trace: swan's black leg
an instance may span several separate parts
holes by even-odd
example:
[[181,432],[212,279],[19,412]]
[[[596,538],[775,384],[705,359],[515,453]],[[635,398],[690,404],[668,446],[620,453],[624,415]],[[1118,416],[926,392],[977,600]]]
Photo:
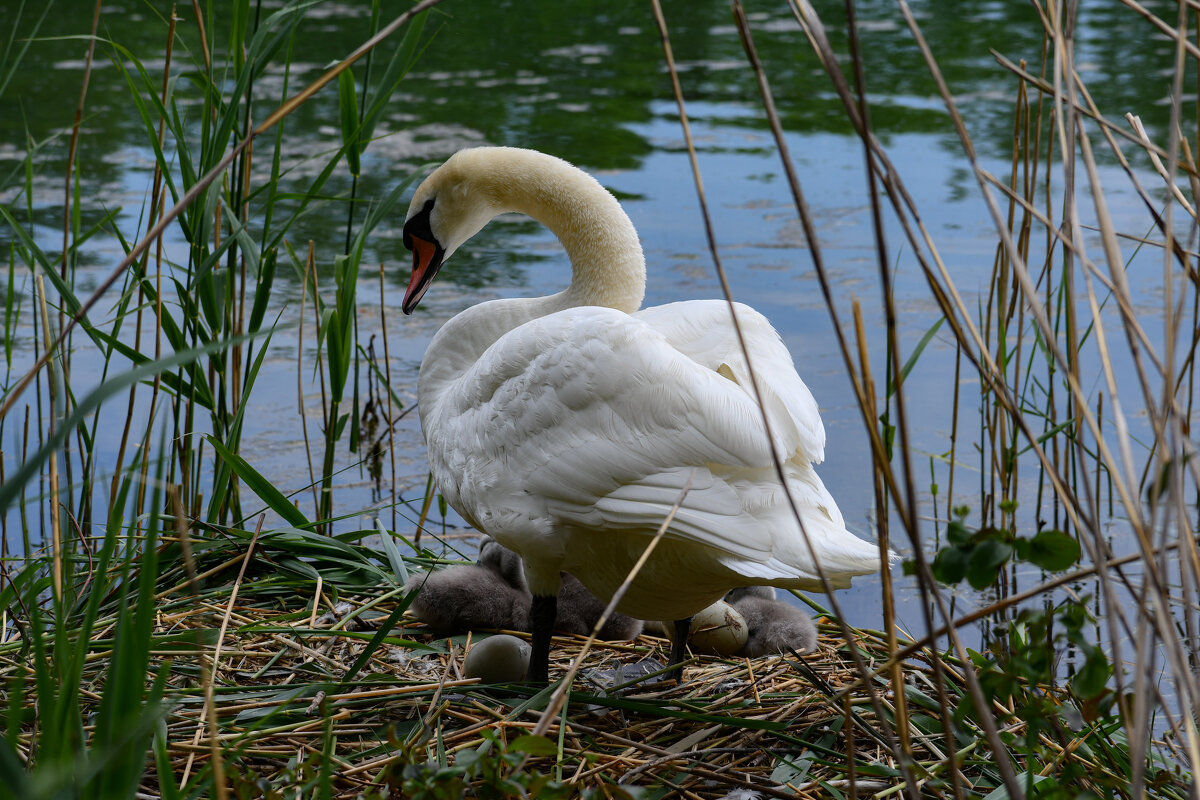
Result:
[[557,597],[533,595],[530,615],[530,621],[532,637],[530,660],[527,678],[528,682],[543,685],[548,683],[548,669],[551,640],[557,613]]
[[675,668],[667,673],[667,677],[673,677],[677,680],[682,680],[682,667],[678,666],[687,656],[687,641],[690,631],[691,617],[674,621],[674,634],[668,666]]

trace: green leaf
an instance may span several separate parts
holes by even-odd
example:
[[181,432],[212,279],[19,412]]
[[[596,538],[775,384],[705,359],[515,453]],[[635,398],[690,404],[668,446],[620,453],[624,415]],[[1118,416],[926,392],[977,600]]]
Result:
[[10,797],[30,797],[34,796],[31,784],[22,761],[7,738],[0,736],[0,778],[6,788],[6,793],[11,792]]
[[1107,657],[1101,648],[1092,645],[1082,667],[1071,679],[1072,688],[1077,696],[1086,699],[1094,698],[1104,691],[1111,672],[1111,668]]
[[207,439],[233,472],[265,503],[281,517],[294,526],[303,527],[311,525],[304,514],[294,505],[269,481],[237,454],[230,451],[224,444],[210,434]]
[[958,545],[965,545],[969,543],[971,539],[971,532],[961,519],[952,519],[947,526],[947,538],[949,542]]
[[803,758],[793,761],[783,756],[778,756],[778,760],[770,776],[770,781],[775,784],[798,783],[805,780],[813,763],[811,758]]
[[1049,529],[1038,532],[1032,539],[1025,559],[1047,571],[1054,572],[1062,571],[1072,566],[1079,560],[1081,553],[1079,542],[1064,532]]
[[365,648],[361,651],[355,661],[349,668],[341,680],[341,687],[352,681],[382,644],[405,613],[412,601],[417,596],[418,590],[414,590],[408,593],[381,625]]
[[[1022,773],[1017,776],[1017,782],[1021,787],[1025,787],[1031,781],[1035,787],[1045,781],[1051,781],[1053,786],[1053,779],[1048,776],[1037,774],[1033,774],[1031,778],[1030,773]],[[1010,796],[1005,786],[1001,786],[985,796],[984,800],[1007,800]]]
[[976,589],[982,589],[993,584],[997,578],[999,570],[1008,560],[1012,553],[1012,546],[998,539],[990,538],[980,543],[971,553],[967,566],[966,575],[969,584]]
[[331,401],[335,403],[342,401],[349,368],[349,360],[347,352],[349,347],[349,340],[344,334],[342,328],[342,320],[336,309],[330,309],[325,330],[327,345],[326,349],[330,382],[330,391]]
[[[944,317],[938,319],[925,333],[905,362],[901,369],[900,375],[902,379],[906,379],[932,338],[940,327],[944,321]],[[887,387],[886,396],[890,398],[895,393],[895,387],[892,381],[889,379]]]
[[[4,47],[0,48],[0,96],[3,95],[9,83],[20,67],[21,62],[31,43],[37,39],[37,35],[53,6],[53,2],[47,2],[41,9],[41,14],[34,20],[29,28],[18,33],[18,29],[22,27],[22,13],[26,4],[21,3],[14,13],[10,7],[7,13],[11,14],[6,21],[8,32],[8,39]],[[30,11],[38,10],[35,4]]]
[[511,752],[520,752],[536,756],[557,756],[557,745],[545,736],[529,735],[522,735],[513,741],[507,749]]
[[249,323],[247,327],[247,332],[255,332],[259,330],[266,312],[271,293],[276,267],[276,250],[270,250],[262,261],[258,284],[255,291],[255,297]]
[[343,146],[350,172],[355,176],[359,176],[361,171],[359,141],[358,106],[354,76],[351,69],[346,69],[338,75],[338,91],[341,116]]
[[275,563],[278,568],[292,573],[305,580],[315,582],[323,577],[321,573],[311,564],[296,558],[276,556]]
[[416,61],[417,47],[429,15],[424,13],[410,20],[404,36],[398,48],[394,51],[374,94],[368,104],[365,91],[363,103],[367,106],[360,133],[361,149],[365,149],[373,135],[374,128],[384,109],[388,107],[392,95],[403,78]]
[[944,584],[957,584],[965,577],[971,553],[969,549],[956,546],[949,546],[939,551],[936,556],[932,565],[932,571],[935,578]]
[[1066,600],[1056,610],[1057,618],[1066,630],[1070,640],[1081,645],[1086,641],[1082,637],[1082,630],[1084,626],[1094,621],[1087,608],[1088,597],[1086,595],[1078,600]]
[[897,430],[896,427],[888,423],[888,413],[880,415],[881,431],[886,453],[887,460],[890,462],[894,454],[894,444]]
[[231,232],[226,235],[234,240],[250,273],[256,277],[260,275],[259,251],[255,241],[230,206],[224,205],[223,209],[226,222],[229,226]]
[[376,518],[376,524],[380,538],[383,544],[383,548],[398,585],[403,585],[407,582],[409,575],[407,568],[394,540],[393,534],[385,529],[381,521]]

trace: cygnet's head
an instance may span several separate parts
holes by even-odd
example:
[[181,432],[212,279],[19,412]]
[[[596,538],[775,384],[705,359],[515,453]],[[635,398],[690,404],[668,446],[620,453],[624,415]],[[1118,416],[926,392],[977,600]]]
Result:
[[757,597],[769,600],[776,600],[776,591],[774,587],[766,586],[753,585],[740,587],[731,590],[725,595],[724,600],[729,603],[735,603],[740,600],[747,597]]
[[523,592],[529,593],[528,587],[525,579],[522,559],[517,553],[503,546],[492,537],[484,537],[480,544],[476,565],[490,570],[511,586]]

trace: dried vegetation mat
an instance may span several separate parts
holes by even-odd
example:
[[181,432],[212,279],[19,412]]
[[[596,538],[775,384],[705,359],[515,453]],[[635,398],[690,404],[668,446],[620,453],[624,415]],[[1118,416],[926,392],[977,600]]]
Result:
[[[631,642],[595,644],[569,696],[543,736],[530,736],[546,708],[550,690],[483,686],[460,671],[472,637],[433,638],[391,599],[342,597],[325,615],[287,610],[277,592],[258,599],[248,581],[236,603],[198,602],[158,612],[152,656],[168,668],[158,732],[141,785],[144,796],[163,796],[161,782],[168,774],[178,787],[226,783],[237,796],[297,796],[290,790],[325,785],[334,797],[575,796],[723,797],[740,789],[776,797],[890,794],[904,785],[893,753],[909,751],[923,791],[945,785],[947,740],[931,672],[918,654],[905,663],[904,750],[895,746],[895,709],[887,680],[876,677],[874,699],[864,691],[841,628],[822,618],[818,653],[753,659],[696,658],[686,664],[684,681],[604,689],[596,673],[647,658],[666,660],[668,641],[645,635]],[[1000,781],[985,753],[972,757],[980,738],[967,719],[958,722],[955,737],[964,786],[995,787]],[[113,649],[100,630],[79,693],[83,706],[99,704]],[[881,673],[888,654],[884,634],[856,630],[854,644],[868,667]],[[580,638],[559,638],[552,653],[552,678],[563,675],[583,644]],[[32,663],[9,652],[1,677],[11,685],[17,673],[36,674]],[[966,693],[953,667],[944,666],[950,697]],[[31,710],[19,740],[28,743],[38,720]],[[1064,747],[1062,759],[1080,758],[1079,752]]]

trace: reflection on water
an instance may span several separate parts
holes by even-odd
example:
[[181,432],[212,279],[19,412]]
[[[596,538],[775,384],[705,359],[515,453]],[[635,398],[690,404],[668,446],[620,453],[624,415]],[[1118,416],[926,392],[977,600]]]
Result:
[[[532,147],[559,155],[591,171],[620,196],[644,240],[650,271],[647,304],[718,295],[658,38],[648,5],[561,0],[551,3],[445,3],[428,28],[437,32],[387,109],[365,158],[359,197],[379,197],[404,176],[465,146],[485,143]],[[762,310],[778,327],[824,411],[830,444],[822,473],[855,531],[868,532],[872,499],[861,479],[869,462],[865,436],[813,277],[807,251],[725,0],[675,0],[665,5],[720,244],[736,297]],[[871,0],[858,6],[874,125],[899,167],[948,265],[965,291],[985,287],[997,240],[923,62],[891,0]],[[859,145],[826,78],[784,4],[757,4],[750,15],[841,304],[858,297],[868,309],[878,307],[877,269]],[[447,317],[484,298],[554,292],[567,281],[566,259],[549,233],[525,219],[499,219],[455,256],[414,317],[399,314],[408,261],[397,218],[379,229],[369,244],[360,289],[359,337],[381,336],[378,277],[367,265],[387,264],[384,294],[395,390],[410,403],[425,343]],[[0,198],[26,217],[20,169],[28,138],[37,144],[29,225],[48,252],[59,247],[64,161],[86,44],[80,37],[90,24],[92,0],[58,0],[43,39],[34,43],[0,104]],[[1004,175],[1011,143],[1013,79],[997,67],[989,50],[1037,64],[1043,42],[1030,5],[1002,0],[917,4],[916,11],[988,168]],[[132,231],[143,213],[154,160],[118,69],[101,46],[90,87],[79,156],[85,227],[120,206],[123,229]],[[1113,6],[1083,7],[1080,39],[1092,90],[1102,108],[1138,110],[1155,138],[1166,124],[1171,43],[1129,31],[1135,18]],[[309,483],[297,421],[296,347],[313,363],[312,336],[287,327],[275,335],[262,379],[286,388],[254,396],[247,421],[245,456],[288,493]],[[328,4],[310,9],[300,25],[290,74],[270,69],[256,83],[257,118],[302,84],[367,37],[367,4]],[[953,350],[939,337],[914,374],[914,448],[929,455],[945,452],[952,400]],[[339,142],[336,90],[332,86],[286,121],[286,180],[302,190]],[[135,0],[104,3],[103,35],[141,55],[150,74],[161,69],[165,23]],[[913,343],[938,315],[893,223],[889,223],[904,341]],[[344,210],[337,200],[301,221],[288,238],[298,249],[311,238],[324,277],[344,239]],[[399,488],[407,498],[424,491],[423,447],[414,414],[399,426]],[[88,248],[76,284],[85,294],[123,253],[119,241],[99,236]],[[862,580],[841,598],[856,624],[878,624],[877,581]],[[370,477],[352,467],[339,476],[339,506],[371,505]],[[190,12],[180,12],[176,81],[199,57],[199,40]],[[292,273],[280,270],[273,313],[294,319],[300,290]],[[847,49],[841,1],[818,3],[837,51]],[[304,373],[304,408],[312,430],[320,423],[319,394]],[[1130,194],[1110,181],[1114,213],[1140,212]],[[882,353],[881,315],[870,313],[867,332]],[[168,242],[168,257],[185,264],[187,250],[179,238]],[[325,189],[344,197],[350,179],[343,171]],[[0,18],[13,19],[19,0],[0,0]],[[915,608],[900,607],[902,622],[920,628]],[[118,432],[101,429],[100,447],[115,448]],[[80,359],[74,380],[99,380]],[[28,361],[30,342],[18,341],[18,352]],[[390,1],[385,18],[408,6]]]

